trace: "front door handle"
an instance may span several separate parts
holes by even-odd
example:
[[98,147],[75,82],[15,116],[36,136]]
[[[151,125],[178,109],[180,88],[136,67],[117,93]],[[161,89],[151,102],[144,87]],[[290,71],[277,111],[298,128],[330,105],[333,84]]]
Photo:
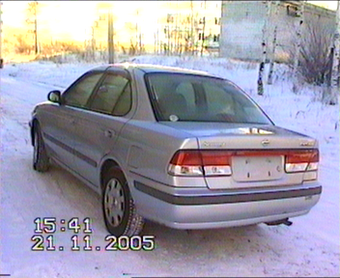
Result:
[[115,134],[115,132],[110,130],[105,130],[104,133],[105,137],[112,138]]

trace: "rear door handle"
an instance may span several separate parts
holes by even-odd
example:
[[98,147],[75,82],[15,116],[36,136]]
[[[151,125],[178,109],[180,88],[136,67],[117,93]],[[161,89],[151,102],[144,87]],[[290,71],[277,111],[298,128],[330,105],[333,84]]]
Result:
[[104,133],[105,137],[112,138],[115,134],[115,132],[111,130],[105,130]]

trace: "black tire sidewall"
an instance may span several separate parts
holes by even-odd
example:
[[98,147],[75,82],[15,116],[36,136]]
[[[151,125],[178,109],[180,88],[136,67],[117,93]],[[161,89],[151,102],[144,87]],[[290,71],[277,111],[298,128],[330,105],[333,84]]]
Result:
[[[36,156],[33,155],[33,168],[38,171],[43,172],[47,170],[48,168],[48,157],[44,146],[44,142],[43,142],[41,133],[40,128],[38,124],[37,123],[34,129],[34,135],[37,140],[35,141],[34,139],[34,148],[38,148],[36,150]],[[37,143],[37,147],[36,145]]]
[[[107,173],[103,180],[104,185],[102,197],[102,206],[104,221],[107,228],[110,233],[116,236],[120,236],[126,233],[128,227],[127,227],[129,220],[131,212],[131,198],[126,179],[125,179],[124,175],[119,169],[115,168],[111,168]],[[121,223],[116,227],[112,226],[106,217],[105,206],[105,199],[106,189],[108,182],[113,178],[117,179],[120,183],[122,187],[124,196],[124,208],[123,217]]]

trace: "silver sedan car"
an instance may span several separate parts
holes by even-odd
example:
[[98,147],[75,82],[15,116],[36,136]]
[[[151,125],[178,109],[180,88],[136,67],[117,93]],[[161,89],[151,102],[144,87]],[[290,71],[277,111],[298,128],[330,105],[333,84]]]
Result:
[[202,72],[177,68],[123,63],[99,67],[85,73],[63,92],[53,91],[48,94],[48,101],[37,105],[33,110],[30,125],[32,144],[34,148],[33,169],[43,172],[47,170],[52,160],[72,173],[101,195],[104,220],[108,231],[115,236],[140,234],[145,218],[176,229],[204,229],[246,225],[260,223],[290,225],[288,218],[306,214],[319,200],[322,188],[317,180],[319,156],[318,145],[316,139],[276,126],[254,101],[237,86],[228,80]]

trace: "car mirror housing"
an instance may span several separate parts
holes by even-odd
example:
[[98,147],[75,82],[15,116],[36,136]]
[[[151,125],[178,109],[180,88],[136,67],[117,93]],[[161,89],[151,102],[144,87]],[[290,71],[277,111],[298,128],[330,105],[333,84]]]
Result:
[[60,105],[61,101],[61,92],[58,90],[54,90],[48,93],[48,97],[47,97],[49,101],[56,103],[59,103]]

